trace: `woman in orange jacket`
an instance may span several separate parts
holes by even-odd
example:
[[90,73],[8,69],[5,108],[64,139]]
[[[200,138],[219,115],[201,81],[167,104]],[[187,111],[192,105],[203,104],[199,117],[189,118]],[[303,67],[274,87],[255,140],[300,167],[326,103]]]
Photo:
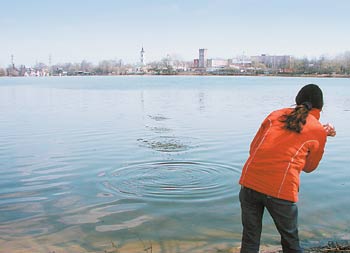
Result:
[[270,214],[281,236],[281,241],[283,252],[302,252],[299,241],[297,221],[298,212],[296,204],[298,200],[299,182],[299,176],[302,171],[309,173],[316,169],[323,155],[327,135],[334,137],[336,133],[332,125],[322,125],[319,121],[320,115],[323,105],[323,95],[321,90],[316,84],[308,84],[299,91],[296,97],[296,107],[277,110],[267,116],[250,145],[249,157],[244,165],[239,183],[242,187],[239,195],[241,204],[243,230],[241,252],[259,252],[263,213],[266,208]]

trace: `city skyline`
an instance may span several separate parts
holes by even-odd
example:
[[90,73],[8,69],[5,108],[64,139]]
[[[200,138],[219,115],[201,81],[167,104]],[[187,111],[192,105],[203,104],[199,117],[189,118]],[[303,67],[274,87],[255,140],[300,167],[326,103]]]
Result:
[[48,63],[51,54],[52,63],[77,62],[84,60],[94,63],[106,59],[121,59],[127,63],[139,63],[141,47],[145,48],[147,62],[159,60],[170,54],[182,60],[192,60],[198,57],[198,48],[208,48],[208,58],[227,58],[242,54],[251,55],[269,54],[274,55],[292,55],[298,57],[315,57],[323,55],[333,56],[349,50],[350,36],[347,32],[347,26],[350,22],[350,18],[347,12],[350,8],[350,2],[343,0],[333,1],[325,0],[317,1],[313,0],[307,1],[298,0],[292,1],[260,1],[256,0],[240,1],[221,0],[217,1],[165,1],[155,0],[149,1],[133,0],[125,2],[108,0],[96,1],[69,1],[65,0],[58,2],[37,0],[33,3],[19,0],[1,2],[2,13],[0,20],[1,31],[0,50],[0,66],[8,66],[11,62],[11,55],[15,55],[15,62],[19,64],[33,65],[37,62]]

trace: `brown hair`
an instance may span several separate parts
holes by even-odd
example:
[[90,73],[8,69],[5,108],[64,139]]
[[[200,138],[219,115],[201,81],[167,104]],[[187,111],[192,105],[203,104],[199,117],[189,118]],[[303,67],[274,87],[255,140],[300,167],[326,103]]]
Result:
[[306,119],[312,107],[311,103],[307,102],[302,103],[304,104],[298,105],[297,105],[293,111],[289,114],[286,114],[282,116],[281,122],[285,123],[284,128],[295,132],[300,133],[301,132],[303,127],[306,123]]
[[313,84],[308,84],[303,87],[298,93],[295,99],[297,105],[291,113],[283,115],[280,121],[284,123],[284,128],[295,132],[300,133],[303,127],[306,123],[306,120],[310,110],[313,108],[316,108],[322,110],[323,104],[323,94],[321,89],[317,85]]

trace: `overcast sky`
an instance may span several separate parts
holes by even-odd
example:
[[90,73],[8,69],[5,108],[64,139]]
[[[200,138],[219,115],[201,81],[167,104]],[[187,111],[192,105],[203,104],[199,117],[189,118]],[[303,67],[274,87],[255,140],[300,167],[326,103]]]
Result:
[[207,48],[209,58],[231,58],[237,55],[288,54],[300,57],[317,57],[323,55],[334,55],[350,50],[350,1],[344,0],[179,0],[37,0],[31,1],[19,0],[0,0],[0,67],[10,64],[12,53],[16,64],[32,65],[39,61],[48,64],[50,54],[52,58],[52,63],[77,62],[84,60],[96,63],[104,59],[121,59],[127,63],[139,62],[139,53],[143,45],[146,52],[146,61],[160,60],[168,54],[176,56],[184,60],[191,60],[198,57],[198,48]]

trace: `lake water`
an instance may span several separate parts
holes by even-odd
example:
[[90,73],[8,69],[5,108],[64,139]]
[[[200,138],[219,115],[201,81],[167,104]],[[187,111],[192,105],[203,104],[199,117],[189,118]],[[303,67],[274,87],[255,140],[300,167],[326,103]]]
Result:
[[[272,110],[293,105],[296,93],[305,84],[316,83],[323,89],[325,102],[320,122],[335,124],[337,136],[328,140],[323,160],[316,171],[310,174],[302,174],[299,207],[299,223],[301,239],[304,247],[330,240],[350,239],[350,173],[349,169],[350,79],[247,77],[121,76],[112,77],[0,78],[0,252],[152,252],[172,252],[210,252],[239,247],[241,235],[240,208],[238,198],[240,172],[247,157],[250,142],[265,116]],[[265,214],[262,244],[279,245],[279,236],[270,217]]]

